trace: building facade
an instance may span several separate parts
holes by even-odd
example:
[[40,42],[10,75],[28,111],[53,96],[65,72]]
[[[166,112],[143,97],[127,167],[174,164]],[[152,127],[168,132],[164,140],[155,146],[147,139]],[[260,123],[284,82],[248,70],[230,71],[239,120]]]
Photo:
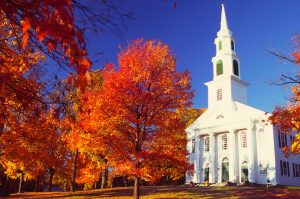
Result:
[[294,156],[285,158],[280,148],[290,144],[293,135],[288,135],[279,133],[276,127],[268,122],[269,115],[262,111],[247,105],[247,91],[248,83],[241,79],[241,71],[240,60],[236,53],[236,47],[234,37],[228,27],[224,6],[222,4],[221,25],[214,43],[216,47],[216,55],[212,58],[213,68],[213,80],[204,84],[208,87],[208,109],[186,129],[188,140],[187,146],[189,153],[189,160],[194,166],[194,170],[193,175],[186,175],[186,182],[202,183],[208,181],[211,183],[219,183],[229,181],[235,183],[241,183],[247,180],[251,183],[266,184],[300,185],[300,160],[299,156]]

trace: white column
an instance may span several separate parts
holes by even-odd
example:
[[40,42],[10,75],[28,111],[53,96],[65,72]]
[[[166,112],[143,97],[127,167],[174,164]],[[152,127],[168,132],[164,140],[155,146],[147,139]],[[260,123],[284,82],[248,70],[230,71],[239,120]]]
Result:
[[200,183],[200,181],[201,179],[200,180],[201,167],[203,167],[202,164],[204,163],[200,162],[200,138],[198,135],[196,138],[195,150],[196,160],[196,183]]
[[247,133],[247,146],[249,162],[248,165],[248,169],[249,177],[248,175],[249,182],[256,182],[256,173],[255,150],[254,136],[255,136],[253,129],[253,122],[251,122],[248,124]]
[[239,133],[237,130],[234,134],[235,146],[234,144],[235,150],[235,167],[236,165],[235,169],[236,181],[238,183],[242,182],[240,180],[241,172],[240,155],[240,146],[239,144],[240,140]]
[[209,169],[210,167],[209,176],[209,182],[211,183],[215,183],[215,170],[216,172],[215,163],[215,137],[210,131],[210,146],[209,151],[210,149],[209,154]]
[[228,136],[229,139],[228,142],[229,157],[229,181],[232,182],[236,182],[236,166],[237,168],[236,161],[236,147],[235,132],[234,130],[230,130]]

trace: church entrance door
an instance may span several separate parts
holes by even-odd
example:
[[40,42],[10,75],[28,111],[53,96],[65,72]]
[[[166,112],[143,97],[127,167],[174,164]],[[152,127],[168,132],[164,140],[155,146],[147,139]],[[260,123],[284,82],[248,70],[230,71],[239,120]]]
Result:
[[204,171],[204,181],[209,181],[209,167],[207,164]]
[[241,182],[246,182],[244,181],[248,180],[248,165],[247,161],[245,161],[242,163],[241,170]]
[[224,158],[222,164],[222,182],[226,182],[229,181],[229,162],[228,158]]

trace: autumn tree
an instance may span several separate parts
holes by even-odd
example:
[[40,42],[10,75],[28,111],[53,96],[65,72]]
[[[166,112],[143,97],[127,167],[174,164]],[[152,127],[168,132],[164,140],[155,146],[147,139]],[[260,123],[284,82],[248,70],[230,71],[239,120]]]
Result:
[[1,144],[0,149],[0,163],[5,169],[8,176],[17,178],[16,173],[20,173],[20,182],[22,182],[23,176],[32,176],[34,167],[30,170],[29,166],[35,161],[31,161],[34,156],[30,151],[34,148],[30,144],[36,137],[35,121],[45,108],[44,101],[40,94],[44,87],[44,85],[40,79],[41,75],[39,68],[44,60],[44,56],[29,46],[22,48],[21,31],[20,27],[10,23],[1,10],[0,13],[0,108],[0,140]]
[[[156,181],[164,175],[168,175],[174,178],[178,177],[177,174],[188,167],[186,147],[185,124],[181,119],[177,110],[186,109],[191,105],[191,99],[193,96],[191,89],[189,72],[176,72],[176,60],[169,47],[165,44],[155,41],[146,41],[140,39],[132,42],[127,48],[122,50],[118,57],[119,69],[115,70],[112,65],[108,65],[104,70],[104,82],[101,91],[94,92],[90,91],[85,93],[85,112],[87,116],[85,128],[94,129],[95,137],[99,137],[98,144],[104,146],[110,150],[106,155],[109,163],[118,174],[129,176],[134,179],[134,198],[139,198],[139,186],[141,178],[148,181]],[[177,165],[171,169],[165,169],[164,164]]]
[[[95,145],[91,144],[95,139],[90,136],[88,131],[83,126],[82,108],[84,105],[84,100],[80,100],[85,97],[83,92],[75,86],[75,81],[67,83],[65,82],[63,83],[65,88],[60,92],[64,92],[64,99],[59,101],[63,101],[60,108],[63,113],[61,125],[62,133],[63,138],[67,144],[68,148],[73,154],[72,164],[73,166],[72,173],[70,174],[71,178],[71,191],[75,191],[75,181],[77,175],[79,178],[79,183],[90,183],[98,181],[100,174],[102,170],[102,161],[98,161],[102,156],[99,151],[95,150]],[[91,90],[95,91],[101,89],[103,78],[100,70],[95,70],[88,73],[88,84],[86,90]],[[87,175],[87,171],[91,171],[94,167],[94,171],[88,174]],[[67,81],[71,81],[68,78]]]
[[185,110],[179,114],[183,115],[181,116],[182,120],[186,123],[186,128],[192,124],[195,120],[207,110],[206,108],[200,108],[202,109],[194,108],[187,108],[189,109]]
[[42,68],[45,62],[51,65],[55,64],[66,71],[72,73],[68,79],[75,82],[75,86],[84,91],[87,85],[88,77],[88,71],[92,63],[86,50],[85,31],[92,28],[100,32],[106,29],[118,30],[118,24],[115,19],[116,16],[120,17],[120,21],[124,17],[130,17],[128,13],[123,13],[117,6],[109,1],[101,1],[93,6],[88,2],[83,3],[75,0],[51,1],[47,0],[33,1],[2,1],[0,5],[0,122],[0,164],[5,167],[7,175],[13,178],[20,174],[20,182],[25,178],[33,178],[43,174],[46,167],[51,179],[58,170],[57,163],[64,165],[63,163],[55,160],[61,159],[60,148],[56,144],[61,143],[59,131],[50,116],[57,118],[61,115],[61,106],[57,106],[58,100],[48,97],[47,86],[41,78]]
[[[177,173],[172,174],[171,178],[167,175],[163,176],[158,182],[159,183],[168,183],[166,184],[175,183],[181,183],[183,182],[185,178],[185,174],[187,170],[186,168],[181,170],[178,170],[177,165],[171,164],[162,164],[164,165],[160,165],[160,169],[169,170],[176,170]],[[183,110],[179,110],[177,111],[180,116],[181,120],[185,125],[185,129],[186,128],[193,122],[202,114],[206,111],[206,108],[200,108],[202,109],[194,108],[190,108]],[[185,139],[185,135],[184,134],[180,135],[183,136],[183,137],[179,139]]]
[[4,0],[0,6],[0,10],[7,22],[15,26],[22,27],[21,34],[22,42],[21,47],[28,45],[33,46],[46,54],[60,67],[67,71],[76,71],[77,75],[72,77],[76,81],[76,85],[84,90],[86,83],[86,73],[89,69],[92,63],[90,59],[86,48],[85,31],[103,32],[105,30],[109,30],[119,34],[124,20],[131,18],[131,13],[123,11],[122,6],[115,2],[113,4],[111,1],[83,2],[75,0],[46,0],[32,1]]
[[[281,133],[285,133],[290,135],[293,133],[295,133],[293,137],[291,145],[283,148],[283,151],[287,156],[291,154],[300,154],[300,72],[299,68],[294,76],[288,75],[282,75],[281,81],[276,84],[285,85],[291,85],[292,95],[287,105],[282,107],[278,106],[275,108],[270,119],[272,123],[277,125]],[[294,36],[294,40],[296,47],[291,57],[286,56],[276,53],[270,52],[280,58],[290,62],[294,64],[298,67],[300,66],[300,35]]]

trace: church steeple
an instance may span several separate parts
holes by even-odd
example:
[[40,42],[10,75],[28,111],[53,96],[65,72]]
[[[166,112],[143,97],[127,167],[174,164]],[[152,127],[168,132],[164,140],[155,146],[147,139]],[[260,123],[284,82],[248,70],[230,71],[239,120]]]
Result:
[[220,29],[223,30],[228,30],[227,20],[225,11],[224,4],[222,4],[222,8],[221,19],[221,24]]
[[216,55],[212,58],[213,68],[213,81],[206,83],[208,87],[209,92],[208,101],[209,101],[208,105],[210,106],[218,104],[224,102],[234,101],[238,101],[247,104],[247,83],[241,80],[240,69],[240,62],[239,58],[236,54],[235,44],[235,40],[233,36],[231,31],[229,29],[224,6],[222,3],[221,20],[220,25],[220,29],[214,42],[216,49]]
[[229,30],[227,21],[226,16],[224,5],[222,3],[222,9],[221,18],[220,29],[217,34],[217,38],[215,39],[216,51],[216,55],[212,60],[214,67],[214,79],[217,78],[223,78],[223,76],[229,76],[227,75],[234,76],[240,79],[239,64],[239,59],[236,54],[235,49],[235,41],[232,35],[232,32]]
[[217,35],[218,35],[218,37],[226,36],[227,37],[231,37],[232,35],[231,31],[229,30],[227,21],[225,9],[224,4],[222,4],[221,19],[220,25],[220,29]]

